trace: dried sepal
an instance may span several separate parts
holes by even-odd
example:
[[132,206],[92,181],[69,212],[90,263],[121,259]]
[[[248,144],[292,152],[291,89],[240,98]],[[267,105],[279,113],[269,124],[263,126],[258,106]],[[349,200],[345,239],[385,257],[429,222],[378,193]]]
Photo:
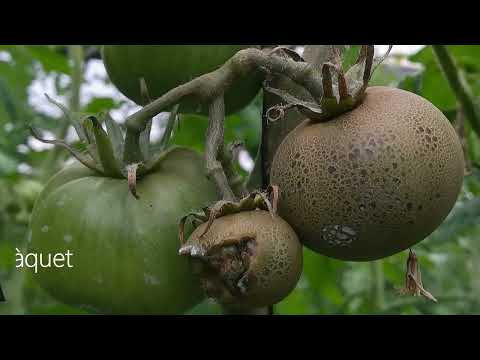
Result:
[[387,58],[391,51],[394,45],[389,45],[387,52],[381,57],[375,59],[374,45],[362,45],[359,55],[356,62],[347,72],[345,76],[349,90],[350,95],[355,98],[361,98],[367,87],[372,75],[380,64]]
[[[328,46],[318,46],[312,46],[311,54],[305,58],[318,65],[322,75],[322,81],[323,97],[317,102],[310,102],[301,100],[283,90],[271,88],[266,80],[264,90],[276,95],[287,105],[274,106],[267,111],[267,118],[271,121],[276,121],[282,118],[287,109],[294,107],[308,118],[314,121],[326,121],[354,108],[363,100],[366,89],[373,73],[389,54],[392,47],[390,44],[388,51],[382,57],[375,59],[374,54],[374,45],[362,45],[356,63],[344,74],[342,63],[342,53],[345,47],[332,45]],[[336,75],[332,77],[332,72]]]
[[137,170],[139,166],[139,164],[137,163],[133,163],[126,166],[128,186],[131,194],[138,200],[139,199],[139,195],[138,195],[136,190],[137,176]]
[[[188,219],[193,217],[195,219],[199,220],[203,223],[207,223],[204,230],[200,235],[201,238],[206,235],[215,220],[223,216],[235,214],[246,211],[259,210],[265,210],[269,212],[273,218],[276,214],[278,206],[279,192],[279,188],[275,185],[270,185],[266,191],[254,191],[236,202],[223,200],[219,201],[212,205],[203,209],[199,212],[193,212],[188,214],[182,218],[179,224],[179,234],[180,244],[184,245],[185,224]],[[179,253],[181,254],[187,251],[182,247]]]
[[[321,121],[325,119],[324,113],[321,107],[321,105],[313,102],[308,102],[297,98],[286,91],[266,86],[265,85],[264,90],[269,92],[279,97],[287,104],[279,108],[277,105],[273,111],[277,111],[281,108],[279,116],[284,115],[285,110],[294,107],[302,113],[308,117],[315,120]],[[279,119],[275,119],[275,121]]]
[[323,96],[322,100],[326,98],[331,99],[335,98],[334,90],[333,88],[333,84],[330,68],[333,65],[327,62],[323,64],[322,69],[322,80],[323,92]]
[[428,299],[432,301],[437,302],[436,298],[429,292],[424,289],[422,281],[420,268],[419,266],[418,259],[414,251],[411,248],[409,251],[409,256],[407,260],[407,269],[405,277],[405,284],[404,288],[400,289],[399,293],[403,295],[409,294],[415,296],[423,296]]
[[309,63],[317,65],[319,69],[325,62],[329,62],[333,60],[337,55],[341,55],[348,45],[306,45],[303,54],[303,58]]

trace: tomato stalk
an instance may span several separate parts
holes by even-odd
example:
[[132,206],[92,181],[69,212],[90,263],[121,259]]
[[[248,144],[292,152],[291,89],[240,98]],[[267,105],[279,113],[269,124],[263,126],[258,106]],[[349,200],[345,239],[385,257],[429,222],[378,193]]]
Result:
[[226,175],[220,160],[224,145],[224,119],[225,115],[224,100],[223,94],[212,101],[209,108],[209,119],[205,144],[205,151],[207,175],[214,181],[217,186],[223,200],[232,201],[236,201],[237,199],[230,186]]
[[229,184],[232,190],[236,196],[242,198],[249,194],[244,180],[242,176],[238,174],[235,168],[235,162],[237,158],[237,152],[239,148],[243,147],[243,142],[236,141],[227,145],[223,147],[223,151],[220,152],[219,156],[219,160],[223,168]]
[[291,59],[251,48],[240,51],[221,67],[213,72],[205,74],[194,79],[171,90],[127,118],[125,126],[133,132],[143,130],[147,120],[187,97],[196,99],[201,103],[209,103],[220,94],[224,93],[243,77],[248,76],[258,71],[262,72],[264,77],[272,75],[283,74],[307,89],[314,99],[320,100],[323,93],[321,85],[321,73],[303,62],[298,62]]
[[[126,120],[127,138],[135,138],[144,130],[149,120],[171,106],[179,103],[187,97],[197,99],[199,103],[212,103],[219,95],[224,93],[245,76],[249,76],[260,71],[264,77],[274,74],[282,74],[290,78],[308,91],[314,99],[320,99],[322,95],[321,74],[304,62],[298,62],[289,58],[267,53],[257,49],[246,49],[239,52],[235,55],[220,68],[210,73],[205,74],[194,79],[171,90],[130,116]],[[129,146],[125,148],[125,160],[129,157],[128,152],[138,155],[138,141],[129,140]]]
[[458,101],[461,105],[466,117],[469,121],[474,131],[480,136],[480,111],[474,101],[471,89],[463,75],[458,69],[452,56],[445,45],[432,45],[433,51],[448,82]]

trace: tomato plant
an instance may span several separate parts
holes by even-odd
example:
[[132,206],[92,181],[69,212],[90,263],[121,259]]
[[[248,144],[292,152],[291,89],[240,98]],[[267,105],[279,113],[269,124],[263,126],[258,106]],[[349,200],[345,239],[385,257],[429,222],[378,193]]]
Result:
[[[260,314],[271,313],[284,314],[356,314],[360,313],[431,314],[478,312],[480,250],[475,241],[478,234],[479,154],[480,115],[472,98],[479,94],[477,47],[432,45],[425,47],[409,60],[421,62],[424,68],[401,62],[392,56],[383,64],[373,45],[289,45],[285,46],[213,45],[110,45],[100,46],[4,46],[0,46],[0,225],[0,281],[8,302],[0,305],[0,313],[83,313],[124,314],[235,313]],[[68,150],[81,162],[68,166],[64,151],[36,149],[37,144],[24,129],[22,119],[68,140],[44,140]],[[37,106],[42,101],[26,94],[35,93],[44,79],[53,98],[61,99],[65,122]],[[42,255],[33,272],[25,272],[15,267],[18,253]],[[72,267],[54,265],[53,255],[70,253]],[[91,95],[98,80],[116,95]],[[437,304],[418,298],[398,298],[395,290],[404,282],[401,294],[421,295]],[[47,182],[46,176],[64,168]],[[72,124],[79,139],[71,138]],[[33,130],[34,138],[47,134]],[[159,115],[170,111],[169,121]],[[381,91],[370,86],[389,86]],[[100,115],[102,110],[116,119]]]

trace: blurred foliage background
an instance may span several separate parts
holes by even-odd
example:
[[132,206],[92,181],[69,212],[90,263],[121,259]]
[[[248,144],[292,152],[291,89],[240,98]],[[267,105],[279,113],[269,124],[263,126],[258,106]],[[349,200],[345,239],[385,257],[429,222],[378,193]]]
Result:
[[[37,141],[30,136],[25,125],[30,123],[43,130],[45,136],[66,137],[71,144],[77,141],[70,129],[62,123],[59,111],[45,100],[43,92],[64,103],[72,105],[72,77],[77,76],[81,84],[77,107],[83,112],[110,111],[114,119],[120,123],[138,108],[110,85],[96,46],[82,46],[80,50],[84,61],[79,69],[72,60],[70,48],[65,46],[12,46],[0,45],[0,282],[8,301],[0,304],[0,314],[87,314],[80,310],[58,303],[31,281],[27,273],[15,268],[15,248],[24,250],[28,235],[28,221],[35,199],[47,179],[68,161],[67,155]],[[440,301],[436,304],[423,298],[400,296],[397,290],[403,286],[408,252],[370,263],[353,263],[334,260],[305,250],[305,265],[301,281],[289,297],[275,307],[275,314],[480,314],[480,197],[480,140],[466,121],[461,132],[471,165],[458,201],[448,218],[432,235],[415,247],[422,271],[424,286]],[[455,97],[442,74],[430,47],[424,47],[412,56],[392,55],[376,72],[370,84],[400,87],[416,93],[426,98],[443,111],[459,130],[461,112]],[[260,142],[262,99],[260,95],[250,106],[226,120],[226,142],[241,139],[245,142],[245,149],[239,170],[245,175],[250,171]],[[448,47],[475,96],[480,96],[480,46],[452,46]],[[202,150],[207,119],[197,116],[183,116],[174,133],[173,142]],[[220,314],[220,307],[207,301],[192,309],[191,314]],[[161,113],[156,119],[152,137],[160,139],[166,119]]]

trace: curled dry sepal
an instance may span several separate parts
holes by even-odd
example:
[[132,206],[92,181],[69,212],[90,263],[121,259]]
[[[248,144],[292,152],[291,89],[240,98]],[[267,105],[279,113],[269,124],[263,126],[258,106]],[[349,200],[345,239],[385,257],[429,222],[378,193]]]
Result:
[[[168,126],[160,145],[154,148],[150,142],[150,135],[152,123],[151,118],[139,138],[139,146],[141,153],[136,157],[142,161],[133,162],[129,159],[124,158],[126,139],[124,132],[119,124],[112,119],[108,113],[102,113],[97,116],[74,113],[63,105],[55,101],[46,94],[47,100],[62,110],[65,119],[75,130],[80,140],[85,147],[85,151],[78,151],[64,141],[43,139],[36,129],[29,125],[30,133],[39,141],[63,147],[83,165],[97,172],[110,177],[121,178],[126,178],[132,195],[138,198],[136,191],[136,183],[137,179],[152,170],[165,155],[168,151],[167,146],[168,141],[162,141],[170,137],[173,126]],[[178,106],[174,106],[167,123],[172,124],[176,121]],[[101,126],[103,121],[106,126],[106,130]]]
[[[270,87],[268,78],[265,82],[264,90],[272,93],[282,99],[283,104],[272,107],[267,112],[267,118],[271,121],[276,121],[282,118],[286,110],[295,108],[310,119],[318,121],[326,121],[354,108],[362,101],[364,94],[372,75],[376,69],[386,58],[392,49],[392,44],[382,57],[374,58],[374,45],[362,45],[357,59],[354,65],[345,73],[342,67],[342,54],[346,47],[331,45],[323,56],[324,61],[320,67],[322,78],[322,87],[323,93],[321,99],[313,99],[309,100],[299,99],[286,91]],[[282,54],[299,63],[305,61],[298,54],[284,48],[272,49],[272,53]]]
[[411,248],[409,251],[409,256],[407,260],[407,269],[405,277],[405,287],[399,290],[400,294],[404,295],[409,294],[415,296],[423,296],[428,299],[432,301],[437,302],[437,300],[431,293],[424,289],[422,281],[420,268],[419,266],[418,259],[414,251]]
[[203,237],[209,230],[214,220],[223,216],[235,214],[245,211],[249,211],[258,209],[269,211],[272,217],[277,213],[277,207],[279,196],[279,190],[277,185],[270,185],[266,191],[254,191],[237,202],[222,200],[209,207],[205,207],[201,211],[189,213],[180,220],[179,229],[179,238],[181,246],[179,253],[181,255],[191,255],[196,254],[203,255],[207,253],[207,249],[197,246],[186,245],[184,236],[185,232],[185,225],[188,219],[192,218],[196,223],[196,228],[201,223],[207,223],[205,230],[199,237]]

